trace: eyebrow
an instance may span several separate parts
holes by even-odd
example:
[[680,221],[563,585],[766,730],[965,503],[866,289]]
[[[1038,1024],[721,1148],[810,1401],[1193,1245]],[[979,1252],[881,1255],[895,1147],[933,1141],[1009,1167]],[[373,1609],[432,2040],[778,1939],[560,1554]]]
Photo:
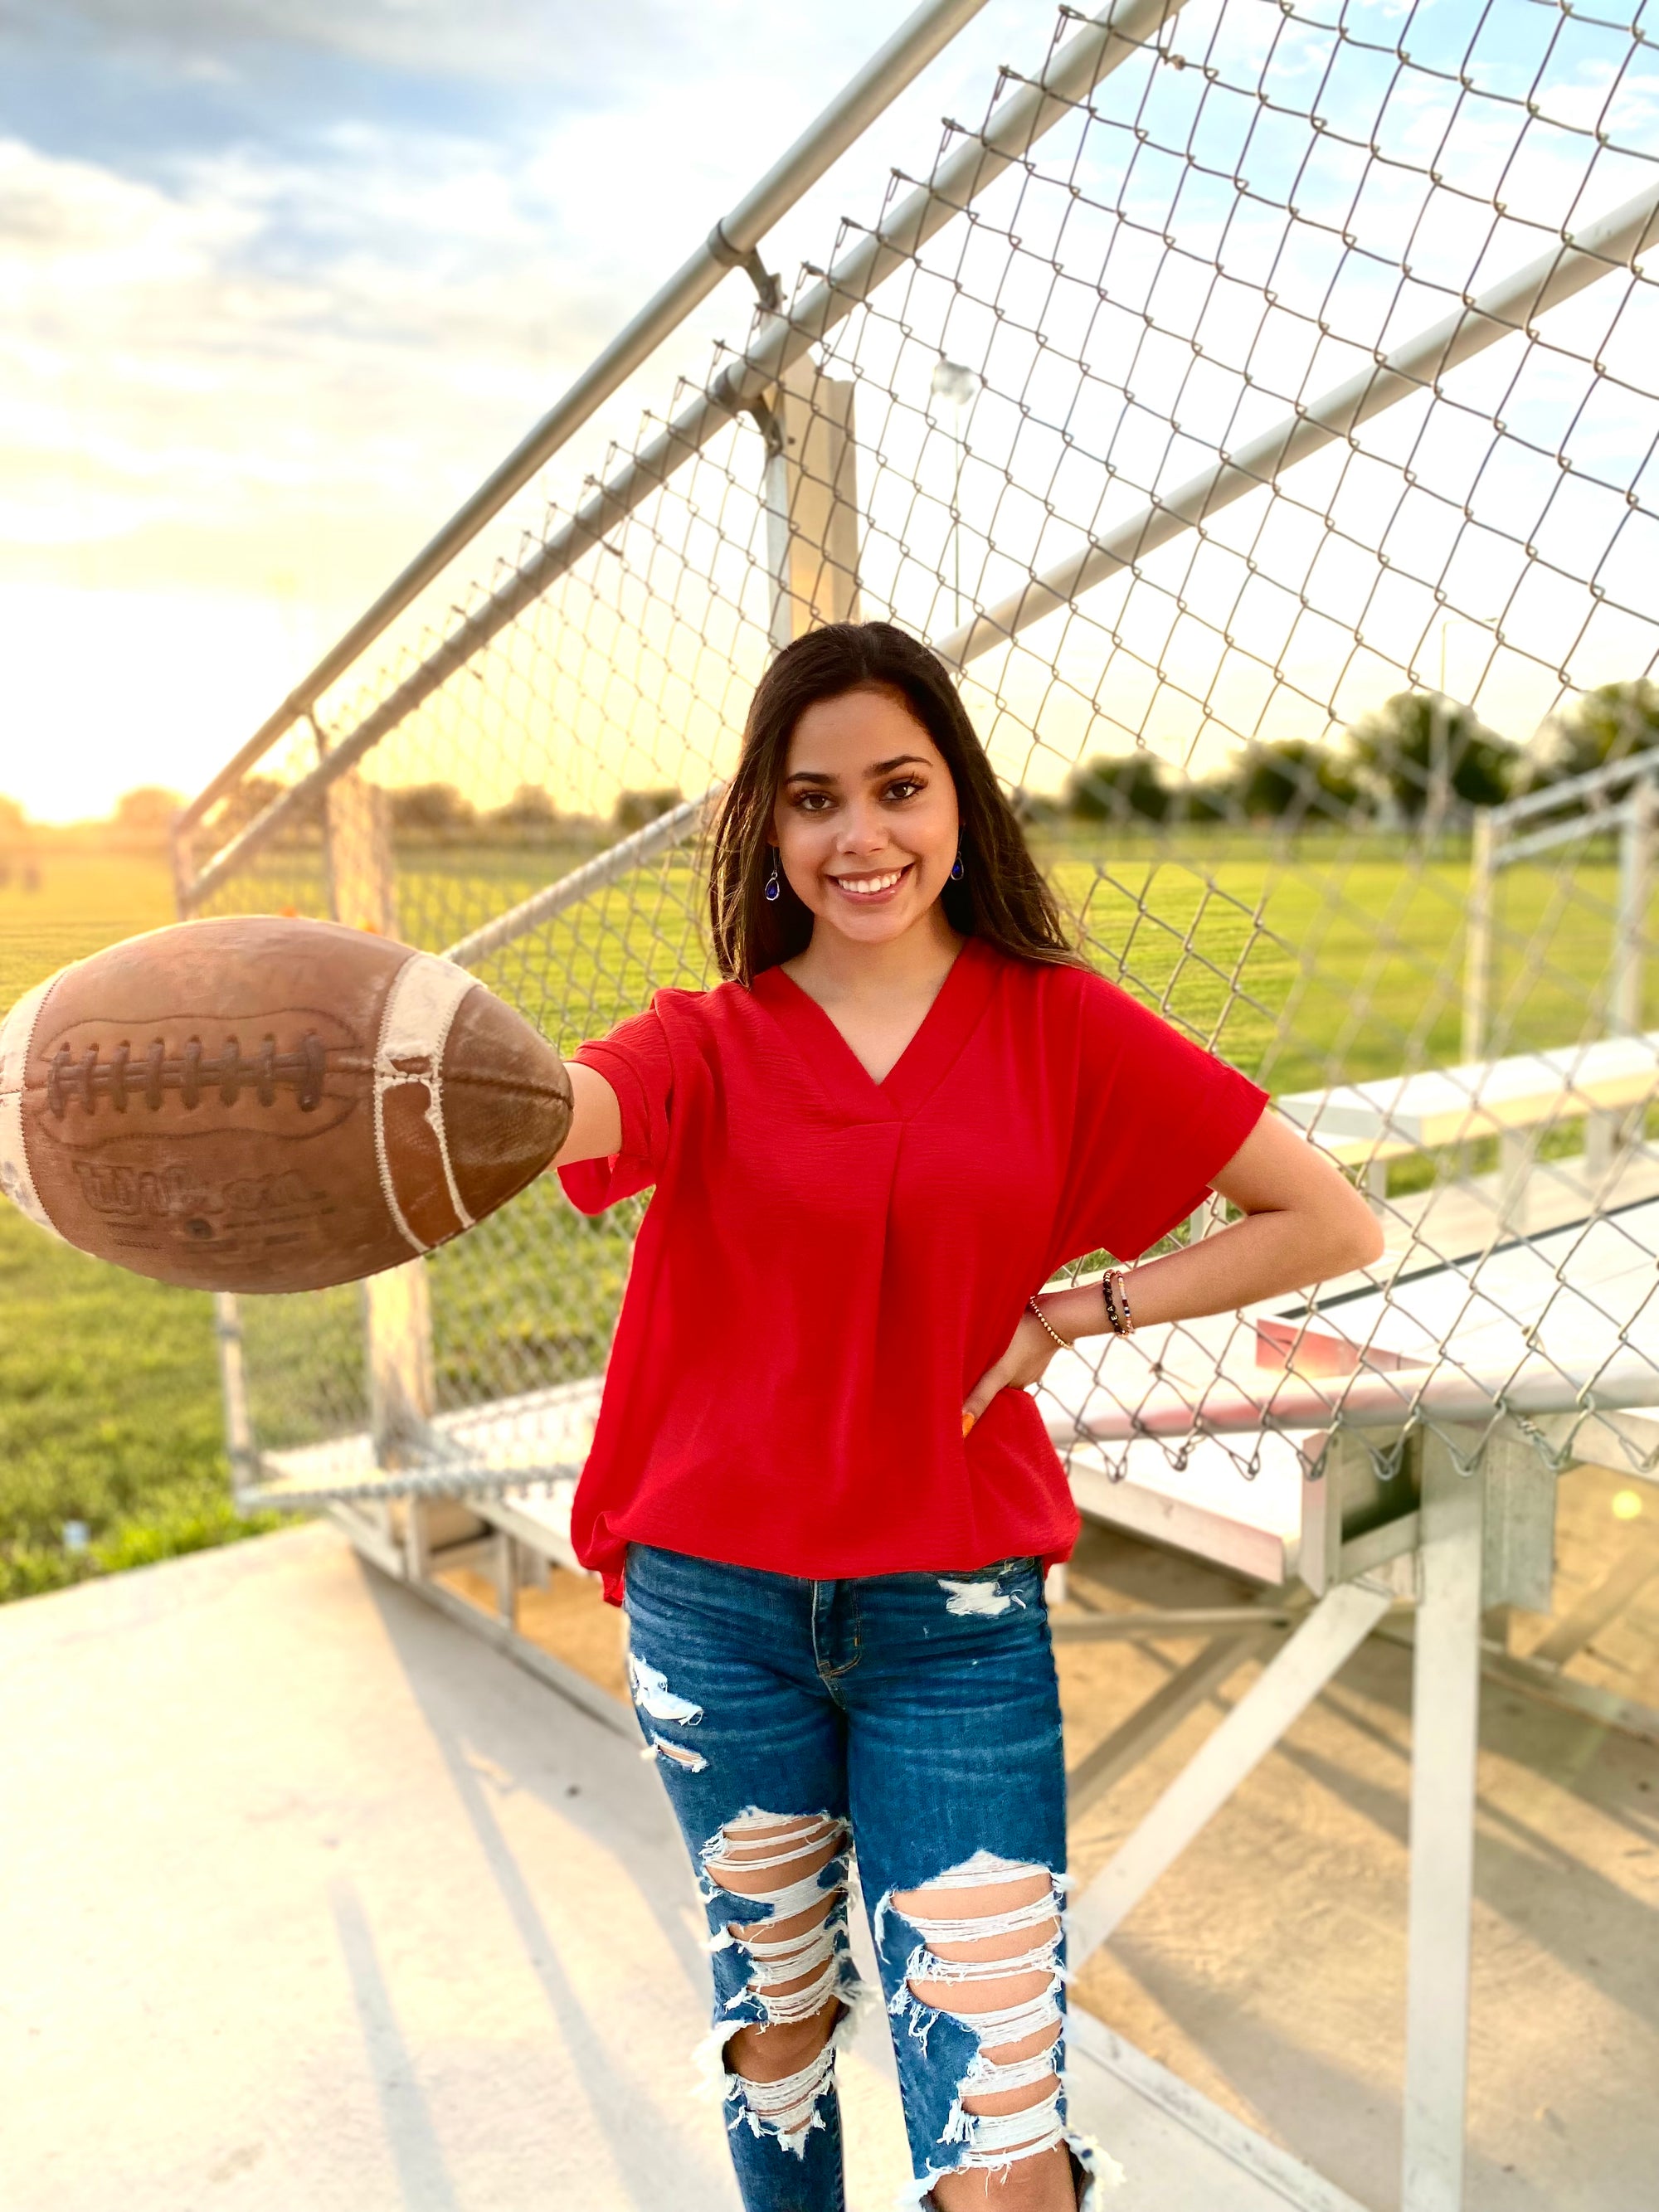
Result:
[[[922,756],[906,754],[870,764],[864,772],[866,778],[873,779],[890,773],[901,766],[913,764],[927,767],[932,765]],[[836,776],[819,771],[802,770],[794,772],[783,779],[786,784],[805,782],[822,785],[834,785],[840,780]]]

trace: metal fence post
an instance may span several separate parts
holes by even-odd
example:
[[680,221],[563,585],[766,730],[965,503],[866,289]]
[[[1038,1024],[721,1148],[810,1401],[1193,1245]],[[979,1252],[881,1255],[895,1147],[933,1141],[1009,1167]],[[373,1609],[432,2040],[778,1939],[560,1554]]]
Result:
[[240,1509],[247,1494],[258,1486],[260,1477],[258,1451],[250,1413],[239,1303],[234,1294],[222,1292],[213,1295],[214,1329],[219,1368],[227,1449],[230,1463],[233,1504]]
[[1474,811],[1469,879],[1467,898],[1461,1059],[1465,1064],[1480,1060],[1486,1049],[1491,1006],[1496,826],[1493,809],[1483,808]]
[[[370,1392],[370,1419],[377,1462],[388,1468],[400,1465],[421,1439],[435,1405],[429,1287],[423,1260],[418,1258],[367,1279],[362,1285]],[[336,921],[392,939],[398,935],[395,864],[392,841],[389,793],[353,770],[327,787],[326,836],[331,903]]]
[[1422,1440],[1421,1590],[1413,1645],[1407,2052],[1404,2092],[1402,2212],[1457,2212],[1462,2203],[1482,1595],[1484,1470],[1465,1474],[1451,1446],[1478,1449],[1478,1433],[1430,1430]]
[[[241,1509],[246,1493],[257,1487],[259,1480],[259,1462],[249,1403],[239,1301],[234,1293],[220,1291],[212,1294],[213,1323],[233,1506]],[[168,852],[176,911],[181,921],[189,918],[188,889],[191,866],[189,829],[182,809],[175,811],[169,829]]]
[[1656,787],[1651,780],[1644,777],[1634,785],[1622,814],[1620,844],[1620,871],[1611,1010],[1613,1032],[1624,1035],[1639,1035],[1644,1026],[1644,958],[1648,912],[1652,896],[1656,805]]
[[353,769],[329,787],[325,794],[327,864],[331,908],[336,921],[394,939],[398,933],[395,864],[391,839],[390,794]]
[[[1619,876],[1607,1002],[1609,1034],[1638,1035],[1644,1027],[1644,939],[1652,893],[1656,794],[1654,783],[1644,776],[1635,782],[1620,813]],[[1586,1117],[1586,1172],[1591,1187],[1599,1189],[1620,1168],[1632,1139],[1639,1135],[1640,1109],[1592,1114]]]
[[774,581],[772,642],[776,649],[818,623],[858,619],[860,544],[854,383],[825,375],[805,356],[788,369],[769,397],[764,418],[769,447],[766,480],[769,561]]

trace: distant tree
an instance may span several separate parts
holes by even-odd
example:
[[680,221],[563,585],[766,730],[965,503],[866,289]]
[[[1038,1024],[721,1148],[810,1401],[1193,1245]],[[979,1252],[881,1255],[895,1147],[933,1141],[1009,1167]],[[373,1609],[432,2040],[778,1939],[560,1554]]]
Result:
[[1553,781],[1589,771],[1606,763],[1659,744],[1659,684],[1645,678],[1602,685],[1579,697],[1551,720],[1535,748],[1534,781]]
[[619,829],[631,834],[683,804],[683,794],[678,788],[665,787],[653,790],[625,790],[618,797],[613,819]]
[[1231,819],[1237,811],[1237,797],[1232,781],[1224,775],[1197,781],[1186,781],[1171,789],[1169,814],[1175,819],[1192,823],[1218,823]]
[[547,830],[557,823],[558,816],[550,797],[542,786],[526,782],[519,784],[508,802],[493,811],[489,819],[504,828],[530,833]]
[[1238,806],[1247,817],[1279,818],[1288,815],[1327,815],[1352,807],[1360,794],[1349,763],[1322,744],[1304,740],[1286,740],[1251,748],[1239,763],[1235,787]]
[[1170,811],[1170,793],[1165,783],[1161,763],[1152,755],[1139,748],[1126,756],[1097,756],[1078,766],[1067,779],[1066,792],[1067,809],[1076,819],[1096,822],[1120,822],[1131,816],[1152,821],[1163,821]]
[[1390,796],[1402,816],[1413,820],[1425,811],[1437,773],[1443,775],[1449,796],[1468,805],[1500,804],[1510,793],[1521,757],[1517,748],[1483,726],[1470,708],[1437,694],[1411,691],[1397,694],[1354,725],[1349,733],[1355,758],[1369,781]]
[[127,792],[118,799],[112,818],[115,828],[128,836],[163,840],[169,833],[174,814],[183,803],[179,794],[163,787],[147,786]]
[[433,782],[393,789],[390,794],[391,819],[395,830],[440,833],[468,828],[476,821],[476,809],[452,783]]
[[1062,818],[1066,809],[1062,799],[1053,793],[1035,793],[1017,786],[1010,793],[1010,804],[1017,819],[1028,829],[1047,829]]
[[193,836],[199,855],[224,845],[254,821],[287,787],[276,778],[252,774],[235,784]]

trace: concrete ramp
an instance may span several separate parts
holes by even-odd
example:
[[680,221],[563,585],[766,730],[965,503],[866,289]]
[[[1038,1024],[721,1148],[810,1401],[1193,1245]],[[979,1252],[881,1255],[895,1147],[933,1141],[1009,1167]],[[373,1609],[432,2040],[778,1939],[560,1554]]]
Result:
[[[15,2212],[736,2212],[718,2109],[695,2099],[688,2051],[706,2025],[702,1911],[659,1785],[633,1746],[362,1563],[331,1526],[321,1523],[0,1610],[1,1865],[0,2206]],[[1236,2125],[1085,2018],[1075,2031],[1072,2089],[1079,2124],[1109,2142],[1129,2172],[1121,2212],[1281,2212],[1287,2203],[1338,2212],[1348,2203]],[[883,2212],[909,2172],[884,2027],[878,2019],[842,2070],[852,2212]]]

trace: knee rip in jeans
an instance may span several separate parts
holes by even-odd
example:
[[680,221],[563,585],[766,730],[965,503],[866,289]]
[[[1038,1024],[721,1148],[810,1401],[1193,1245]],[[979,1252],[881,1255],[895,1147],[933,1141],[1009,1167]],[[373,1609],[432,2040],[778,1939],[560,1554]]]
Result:
[[981,1850],[919,1889],[886,1892],[872,1916],[878,1943],[887,1912],[897,1912],[920,1936],[906,1960],[905,1981],[889,2007],[895,2017],[908,2016],[909,2033],[923,2044],[941,2012],[973,2033],[978,2045],[960,2081],[942,2140],[963,2146],[955,2166],[932,2170],[914,2189],[917,2203],[930,2203],[932,2185],[943,2172],[999,2170],[1066,2143],[1088,2155],[1086,2170],[1096,2172],[1097,2146],[1067,2132],[1062,2118],[1059,2050],[1064,2027],[1058,1996],[1064,1977],[1059,1960],[1064,1878],[1043,1866],[1007,1860]]
[[[746,2123],[756,2136],[773,2135],[783,2148],[803,2157],[809,2132],[824,2124],[821,2106],[833,2075],[836,2050],[845,2039],[862,1990],[847,1940],[845,1877],[849,1832],[846,1821],[827,1813],[785,1816],[751,1807],[729,1821],[700,1849],[706,1902],[724,1897],[764,1911],[730,1920],[708,1943],[711,1953],[734,1947],[747,1953],[753,1968],[746,1985],[726,2001],[726,2010],[744,2016],[714,2028],[696,2052],[713,2089],[738,2107],[729,2126]],[[811,2020],[838,1999],[842,2010],[833,2033],[807,2063],[776,2081],[751,2079],[726,2069],[726,2047],[745,2027],[795,2027]]]

